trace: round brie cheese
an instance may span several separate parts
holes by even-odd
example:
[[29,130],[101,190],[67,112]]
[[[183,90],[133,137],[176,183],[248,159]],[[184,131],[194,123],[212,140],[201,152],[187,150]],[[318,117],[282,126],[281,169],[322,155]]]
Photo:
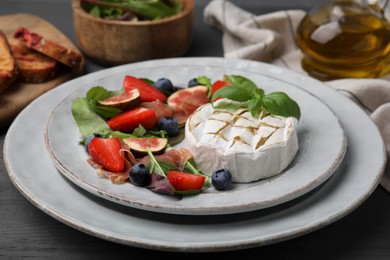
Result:
[[188,147],[192,153],[195,162],[198,168],[206,174],[211,176],[214,171],[222,168],[226,168],[232,173],[232,182],[245,183],[255,181],[277,175],[287,168],[294,158],[298,150],[298,141],[296,129],[297,121],[294,117],[285,117],[270,115],[260,115],[255,119],[247,109],[239,109],[234,111],[225,109],[216,109],[210,104],[205,104],[197,109],[187,120],[185,128],[185,137]]

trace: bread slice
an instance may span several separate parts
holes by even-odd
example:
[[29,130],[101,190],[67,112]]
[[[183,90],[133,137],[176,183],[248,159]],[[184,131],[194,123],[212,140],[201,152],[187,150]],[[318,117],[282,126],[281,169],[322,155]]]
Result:
[[21,27],[14,33],[14,38],[18,40],[27,47],[32,49],[52,58],[73,69],[78,69],[81,64],[82,58],[81,54],[74,50],[68,48],[55,41],[47,39],[41,35],[31,31],[25,27]]
[[15,62],[9,43],[4,33],[0,31],[0,93],[4,92],[16,79],[17,75],[17,68]]
[[51,58],[33,50],[28,48],[22,44],[18,41],[12,39],[9,41],[18,69],[18,80],[22,82],[31,83],[40,83],[45,82],[53,78],[56,74],[58,67],[57,61]]

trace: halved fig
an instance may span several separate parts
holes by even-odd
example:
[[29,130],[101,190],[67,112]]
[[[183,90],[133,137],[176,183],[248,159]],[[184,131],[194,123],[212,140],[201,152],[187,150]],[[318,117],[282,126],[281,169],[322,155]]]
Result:
[[149,148],[153,154],[162,154],[167,146],[168,142],[168,138],[151,137],[147,137],[133,138],[129,137],[131,138],[126,138],[122,139],[124,143],[128,145],[134,156],[139,157],[147,155],[147,148]]
[[140,93],[138,89],[132,89],[134,90],[127,91],[119,95],[110,97],[108,98],[97,101],[99,105],[116,108],[120,109],[124,111],[129,110],[136,107],[140,105]]

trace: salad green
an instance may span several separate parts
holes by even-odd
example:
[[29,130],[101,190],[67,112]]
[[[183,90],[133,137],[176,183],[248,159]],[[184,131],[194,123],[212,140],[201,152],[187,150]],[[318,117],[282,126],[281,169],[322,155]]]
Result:
[[183,10],[183,5],[179,1],[173,0],[81,0],[83,8],[90,14],[94,16],[107,19],[126,20],[136,21],[145,20],[156,20],[172,16]]

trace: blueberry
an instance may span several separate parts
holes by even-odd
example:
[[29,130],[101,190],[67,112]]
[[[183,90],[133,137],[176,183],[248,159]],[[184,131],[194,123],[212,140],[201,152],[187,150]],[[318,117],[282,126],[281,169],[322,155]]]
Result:
[[230,171],[224,168],[213,172],[212,177],[212,185],[218,190],[226,190],[230,189],[232,180],[232,177]]
[[179,127],[178,123],[176,119],[172,117],[162,117],[158,120],[157,124],[157,128],[160,130],[165,130],[170,138],[178,135],[179,133]]
[[129,178],[131,183],[137,186],[139,186],[143,187],[149,185],[151,181],[151,175],[149,170],[145,165],[141,163],[136,163],[138,164],[133,165],[129,173]]
[[88,151],[88,147],[90,143],[92,140],[92,139],[97,138],[101,138],[103,137],[99,134],[92,134],[94,135],[90,135],[86,140],[84,145],[87,152],[89,153]]
[[199,84],[196,78],[191,79],[188,83],[188,87],[190,87],[188,88],[198,86]]
[[175,93],[175,88],[170,80],[166,78],[161,78],[154,82],[154,87],[160,90],[160,91],[173,93],[174,91]]

